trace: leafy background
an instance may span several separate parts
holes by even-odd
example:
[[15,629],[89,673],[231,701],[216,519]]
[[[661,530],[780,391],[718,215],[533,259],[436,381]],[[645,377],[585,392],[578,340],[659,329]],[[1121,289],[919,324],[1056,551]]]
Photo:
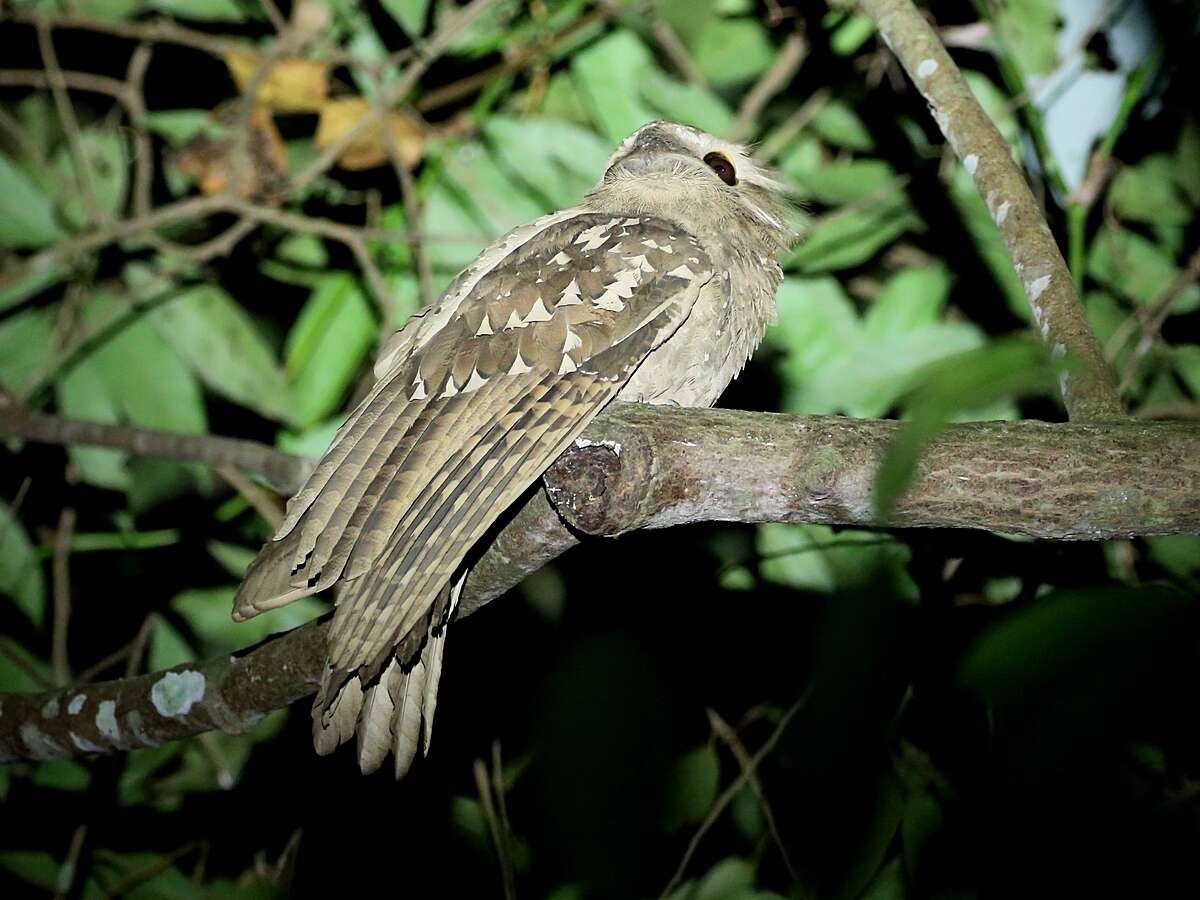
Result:
[[[454,630],[433,753],[404,783],[358,776],[349,752],[318,760],[310,751],[306,710],[271,714],[248,739],[215,734],[125,756],[0,767],[0,882],[12,895],[257,896],[321,892],[381,878],[416,894],[500,896],[503,864],[523,897],[658,896],[699,834],[675,898],[981,896],[1108,887],[1152,894],[1191,872],[1200,823],[1195,590],[1200,582],[1200,537],[1184,536],[1066,545],[960,531],[863,531],[804,525],[720,525],[590,542]],[[421,304],[423,264],[435,291],[505,229],[577,200],[597,178],[613,145],[650,118],[675,118],[723,135],[737,126],[784,175],[809,213],[806,239],[786,258],[778,326],[722,405],[807,414],[926,417],[1063,419],[1052,383],[1021,342],[1029,311],[985,208],[866,18],[840,6],[726,0],[607,3],[498,0],[445,49],[388,127],[413,182],[408,204],[379,134],[296,192],[282,189],[399,76],[402,48],[425,45],[452,5],[438,0],[260,4],[246,0],[38,0],[8,4],[9,13],[78,14],[120,24],[162,14],[200,34],[244,42],[242,55],[155,42],[138,116],[96,93],[71,91],[79,140],[70,141],[50,91],[0,79],[0,386],[32,407],[97,421],[256,438],[295,452],[320,453],[364,380],[382,337]],[[1199,122],[1193,112],[1195,3],[980,0],[927,6],[981,101],[1028,170],[1135,415],[1192,417],[1200,407]],[[312,598],[238,626],[227,615],[236,582],[268,530],[247,489],[196,465],[133,459],[117,451],[8,444],[0,476],[0,690],[33,690],[69,675],[104,679],[235,650],[326,610]],[[239,218],[230,209],[68,255],[55,250],[155,205],[221,192],[290,213],[210,248]],[[53,31],[62,68],[124,79],[132,42],[85,28]],[[52,665],[54,546],[68,508],[78,517],[68,539],[71,615],[65,661]],[[306,47],[254,82],[279,22],[303,11],[321,25]],[[33,27],[0,21],[6,68],[42,69]],[[804,52],[764,108],[740,116],[753,87],[798,45]],[[357,228],[376,277],[313,217]],[[252,136],[252,167],[229,155],[243,124]],[[238,95],[254,85],[263,106],[239,121]],[[738,782],[749,756],[777,738],[752,777]],[[138,188],[139,158],[153,178]],[[420,232],[419,256],[402,238]]]

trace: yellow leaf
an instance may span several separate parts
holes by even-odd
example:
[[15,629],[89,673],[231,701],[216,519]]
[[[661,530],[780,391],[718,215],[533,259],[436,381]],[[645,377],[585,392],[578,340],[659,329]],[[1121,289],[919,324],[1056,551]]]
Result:
[[[329,100],[321,109],[315,140],[318,148],[323,150],[337,141],[371,111],[370,103],[362,97],[354,96]],[[388,148],[378,123],[374,123],[353,139],[337,159],[341,167],[352,170],[368,169],[385,164],[389,159]],[[407,168],[412,168],[423,156],[424,136],[420,126],[410,115],[397,111],[391,111],[386,116],[400,162]]]
[[[328,63],[298,58],[285,58],[273,62],[258,87],[257,101],[274,111],[284,113],[305,113],[318,112],[326,101],[328,90]],[[239,90],[244,93],[262,66],[267,62],[267,58],[257,53],[239,50],[226,53],[225,62]]]

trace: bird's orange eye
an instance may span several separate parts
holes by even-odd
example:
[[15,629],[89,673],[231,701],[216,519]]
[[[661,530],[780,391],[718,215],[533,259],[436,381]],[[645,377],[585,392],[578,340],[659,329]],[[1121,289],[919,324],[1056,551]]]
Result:
[[731,161],[721,153],[717,152],[711,152],[705,156],[703,161],[720,177],[722,181],[731,186],[737,183],[736,171]]

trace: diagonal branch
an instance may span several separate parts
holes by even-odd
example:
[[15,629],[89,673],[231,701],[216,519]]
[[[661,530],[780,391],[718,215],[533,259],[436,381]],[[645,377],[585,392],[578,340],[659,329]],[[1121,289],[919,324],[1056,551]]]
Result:
[[[702,521],[791,522],[873,525],[871,491],[879,463],[902,422],[613,404],[544,476],[545,489],[533,491],[488,547],[468,577],[458,615],[472,613],[590,534],[602,535]],[[1056,539],[1092,540],[1152,533],[1200,532],[1200,423],[1125,421],[1100,424],[1049,424],[1030,421],[953,424],[929,447],[906,494],[898,502],[888,524],[900,527],[970,527]],[[0,695],[0,760],[58,757],[155,745],[210,730],[245,731],[266,713],[314,691],[324,658],[323,624],[312,623],[241,653],[154,674],[40,693]],[[235,463],[295,489],[310,463],[254,442],[79,423],[0,407],[0,435],[59,443],[93,442],[151,454]]]
[[936,33],[909,0],[861,0],[862,9],[876,21],[879,31],[929,105],[936,122],[972,178],[1000,232],[1031,307],[1040,335],[1056,355],[1070,354],[1081,367],[1061,381],[1064,403],[1073,422],[1117,419],[1125,416],[1115,378],[1091,329],[1063,257],[1018,166],[1013,161],[1004,140],[971,91]]

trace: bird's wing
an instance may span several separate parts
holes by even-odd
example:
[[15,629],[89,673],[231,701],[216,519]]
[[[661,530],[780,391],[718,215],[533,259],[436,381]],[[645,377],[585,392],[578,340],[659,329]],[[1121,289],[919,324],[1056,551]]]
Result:
[[289,506],[285,522],[251,567],[235,601],[235,616],[242,618],[345,581],[329,636],[329,666],[318,704],[330,704],[342,684],[355,675],[363,686],[380,675],[400,641],[428,620],[429,611],[470,548],[501,513],[545,470],[621,387],[640,363],[685,320],[701,288],[713,276],[713,265],[694,238],[669,223],[649,218],[582,213],[554,220],[475,278],[454,308],[434,309],[391,349],[387,369]]

